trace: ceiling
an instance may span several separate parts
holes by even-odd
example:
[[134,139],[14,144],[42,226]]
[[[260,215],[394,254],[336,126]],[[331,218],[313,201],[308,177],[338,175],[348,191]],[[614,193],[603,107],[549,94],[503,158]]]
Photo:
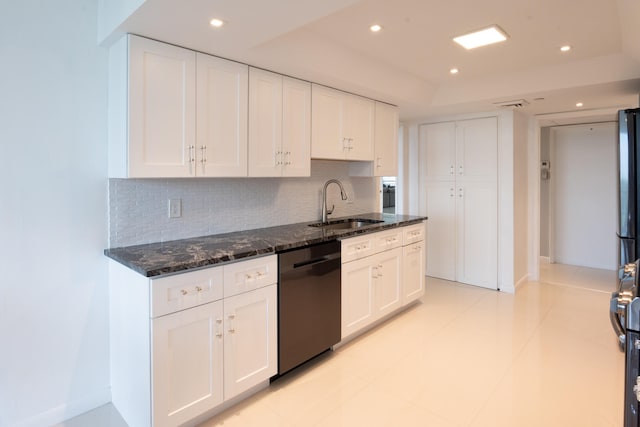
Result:
[[[543,125],[564,124],[615,119],[614,112],[620,108],[637,107],[640,90],[640,41],[640,15],[640,2],[635,0],[386,0],[180,0],[119,0],[115,5],[128,2],[134,11],[104,27],[101,40],[106,46],[122,33],[129,32],[213,54],[398,105],[403,120],[503,109],[494,103],[523,99],[529,103],[517,110],[539,117]],[[467,51],[453,42],[452,37],[496,23],[511,36],[506,42]],[[225,26],[217,29],[207,24],[213,16],[225,20]],[[368,28],[375,23],[382,25],[382,31],[373,34]],[[565,44],[573,48],[565,54],[558,49]],[[454,66],[461,71],[454,76],[448,72]]]

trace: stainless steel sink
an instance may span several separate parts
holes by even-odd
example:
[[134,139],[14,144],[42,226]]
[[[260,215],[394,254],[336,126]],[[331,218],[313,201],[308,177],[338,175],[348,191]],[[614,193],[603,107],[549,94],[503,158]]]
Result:
[[380,223],[385,221],[381,220],[377,220],[362,218],[351,218],[349,219],[345,219],[329,221],[325,223],[320,222],[320,223],[309,224],[309,226],[321,228],[327,230],[355,229],[365,226]]

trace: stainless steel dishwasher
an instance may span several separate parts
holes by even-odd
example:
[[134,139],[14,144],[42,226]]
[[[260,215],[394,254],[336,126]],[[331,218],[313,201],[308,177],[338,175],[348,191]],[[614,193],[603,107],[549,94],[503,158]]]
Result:
[[340,242],[333,241],[284,252],[279,254],[278,326],[278,376],[283,374],[330,348],[341,340],[341,273]]

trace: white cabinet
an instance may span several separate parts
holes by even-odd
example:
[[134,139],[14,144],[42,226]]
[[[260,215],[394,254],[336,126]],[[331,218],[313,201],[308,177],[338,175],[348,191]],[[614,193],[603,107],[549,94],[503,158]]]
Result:
[[401,307],[402,303],[402,296],[401,292],[402,282],[402,249],[398,247],[393,249],[384,251],[372,257],[374,286],[374,300],[375,318],[381,318]]
[[399,124],[398,111],[397,107],[391,105],[376,101],[375,106],[374,147],[374,162],[351,162],[349,166],[349,175],[354,176],[397,176],[398,172],[398,130]]
[[403,270],[402,295],[404,305],[414,301],[424,295],[424,290],[425,271],[424,267],[425,261],[425,251],[424,247],[425,229],[425,222],[417,225],[407,226],[404,231],[402,252]]
[[249,94],[250,98],[249,109],[249,176],[255,177],[292,176],[310,176],[311,107],[311,87],[310,83],[251,67],[250,72]]
[[311,157],[321,159],[372,161],[374,154],[374,101],[322,86],[312,84],[312,134]]
[[199,53],[196,58],[197,62],[197,86],[196,105],[197,121],[196,134],[197,144],[193,147],[192,164],[189,176],[216,177],[247,177],[247,142],[248,100],[248,66],[243,64]]
[[497,118],[490,117],[478,119],[424,125],[420,126],[420,140],[425,149],[426,163],[425,177],[426,207],[425,215],[429,217],[427,239],[427,275],[495,289],[497,285]]
[[109,90],[109,177],[141,177],[247,176],[247,106],[248,66],[133,35],[126,35],[110,49]]
[[[412,274],[422,274],[422,258],[415,267],[412,260],[404,261],[403,239],[408,227],[401,227],[342,240],[342,339],[349,337],[375,322],[396,311],[404,305],[418,298],[424,290],[422,284],[416,284],[418,279]],[[416,239],[417,232],[422,239],[424,224],[414,226],[409,235]],[[405,276],[407,272],[403,267],[407,265],[412,268],[409,272],[410,287],[405,288]],[[418,239],[416,243],[408,241],[409,245],[421,244]],[[416,257],[412,252],[409,254],[412,259]]]
[[110,153],[109,168],[110,176],[123,177],[180,177],[189,175],[191,147],[195,146],[196,132],[195,100],[196,96],[196,56],[193,51],[132,35],[128,35],[115,44],[110,51],[109,114],[109,131]]
[[146,278],[113,261],[110,262],[110,318],[112,401],[127,423],[132,426],[172,426],[184,424],[243,392],[266,381],[277,372],[277,257],[273,255],[154,279]]
[[224,393],[225,400],[234,397],[276,374],[277,370],[277,285],[273,284],[256,290],[225,298],[224,303]]
[[223,301],[218,301],[163,316],[152,320],[152,388],[153,425],[157,427],[179,425],[215,407],[223,402],[223,352],[222,317]]

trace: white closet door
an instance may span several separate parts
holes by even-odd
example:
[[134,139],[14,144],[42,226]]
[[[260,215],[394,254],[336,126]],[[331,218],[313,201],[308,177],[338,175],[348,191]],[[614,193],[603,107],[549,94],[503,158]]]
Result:
[[426,265],[426,275],[449,280],[456,280],[456,207],[455,182],[428,182],[426,186],[427,211],[426,254],[427,258]]
[[497,189],[494,182],[468,182],[466,183],[457,183],[456,190],[457,254],[456,259],[456,281],[497,290]]

